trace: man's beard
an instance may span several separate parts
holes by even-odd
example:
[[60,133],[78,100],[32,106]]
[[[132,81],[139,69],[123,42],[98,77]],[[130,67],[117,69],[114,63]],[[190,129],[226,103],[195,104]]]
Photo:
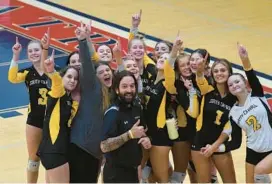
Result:
[[126,93],[124,94],[119,94],[119,97],[123,102],[128,103],[132,103],[134,101],[136,94],[134,93]]

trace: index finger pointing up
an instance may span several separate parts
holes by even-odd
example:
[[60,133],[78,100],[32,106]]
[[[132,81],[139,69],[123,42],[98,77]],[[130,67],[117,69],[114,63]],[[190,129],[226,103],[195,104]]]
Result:
[[177,37],[180,37],[180,30],[178,30]]
[[51,55],[51,59],[53,59],[55,55],[55,50],[54,48]]
[[140,19],[142,15],[142,9],[140,9],[139,15]]

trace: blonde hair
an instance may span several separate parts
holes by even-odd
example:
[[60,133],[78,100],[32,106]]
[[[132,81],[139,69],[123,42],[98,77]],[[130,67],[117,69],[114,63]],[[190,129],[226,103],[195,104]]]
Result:
[[128,50],[130,50],[132,45],[133,41],[137,40],[141,41],[145,49],[146,47],[146,45],[144,41],[144,37],[141,35],[137,34],[136,36],[135,34],[135,37],[129,41],[128,46]]
[[28,50],[29,45],[35,43],[37,43],[42,49],[42,45],[40,41],[38,40],[32,40],[28,43],[27,48]]

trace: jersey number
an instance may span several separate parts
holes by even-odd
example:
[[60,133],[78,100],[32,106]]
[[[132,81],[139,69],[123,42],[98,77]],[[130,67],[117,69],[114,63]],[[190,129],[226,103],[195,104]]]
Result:
[[253,128],[254,132],[260,129],[261,128],[261,124],[259,124],[255,116],[252,115],[250,116],[249,117],[246,121],[246,122],[249,126],[253,125]]
[[45,88],[41,88],[39,89],[39,93],[41,96],[42,97],[38,99],[38,105],[46,105],[47,101],[47,93],[49,91]]
[[216,111],[217,117],[216,115],[215,123],[216,125],[220,125],[222,123],[220,121],[223,114],[223,112],[219,110]]

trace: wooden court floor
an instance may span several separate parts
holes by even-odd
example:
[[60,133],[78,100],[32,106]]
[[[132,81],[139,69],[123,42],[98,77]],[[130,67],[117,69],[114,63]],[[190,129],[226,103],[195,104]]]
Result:
[[[266,0],[227,0],[229,1],[213,0],[206,1],[200,0],[139,0],[135,1],[129,0],[76,0],[52,0],[54,2],[126,27],[130,27],[131,21],[131,15],[141,9],[143,10],[142,20],[140,31],[160,38],[172,41],[179,29],[184,40],[186,47],[194,49],[199,47],[206,48],[214,57],[223,57],[239,64],[239,61],[236,49],[236,42],[239,41],[245,45],[248,49],[253,66],[259,71],[269,74],[272,73],[271,53],[272,43],[272,14],[271,9],[272,5],[272,1]],[[25,115],[6,119],[0,117],[0,182],[26,182],[25,174],[27,159],[27,154],[25,140],[25,133],[26,109],[17,110]],[[242,146],[239,150],[233,152],[233,156],[238,182],[244,182],[245,140]],[[44,177],[44,170],[41,166],[39,182],[45,182]]]

